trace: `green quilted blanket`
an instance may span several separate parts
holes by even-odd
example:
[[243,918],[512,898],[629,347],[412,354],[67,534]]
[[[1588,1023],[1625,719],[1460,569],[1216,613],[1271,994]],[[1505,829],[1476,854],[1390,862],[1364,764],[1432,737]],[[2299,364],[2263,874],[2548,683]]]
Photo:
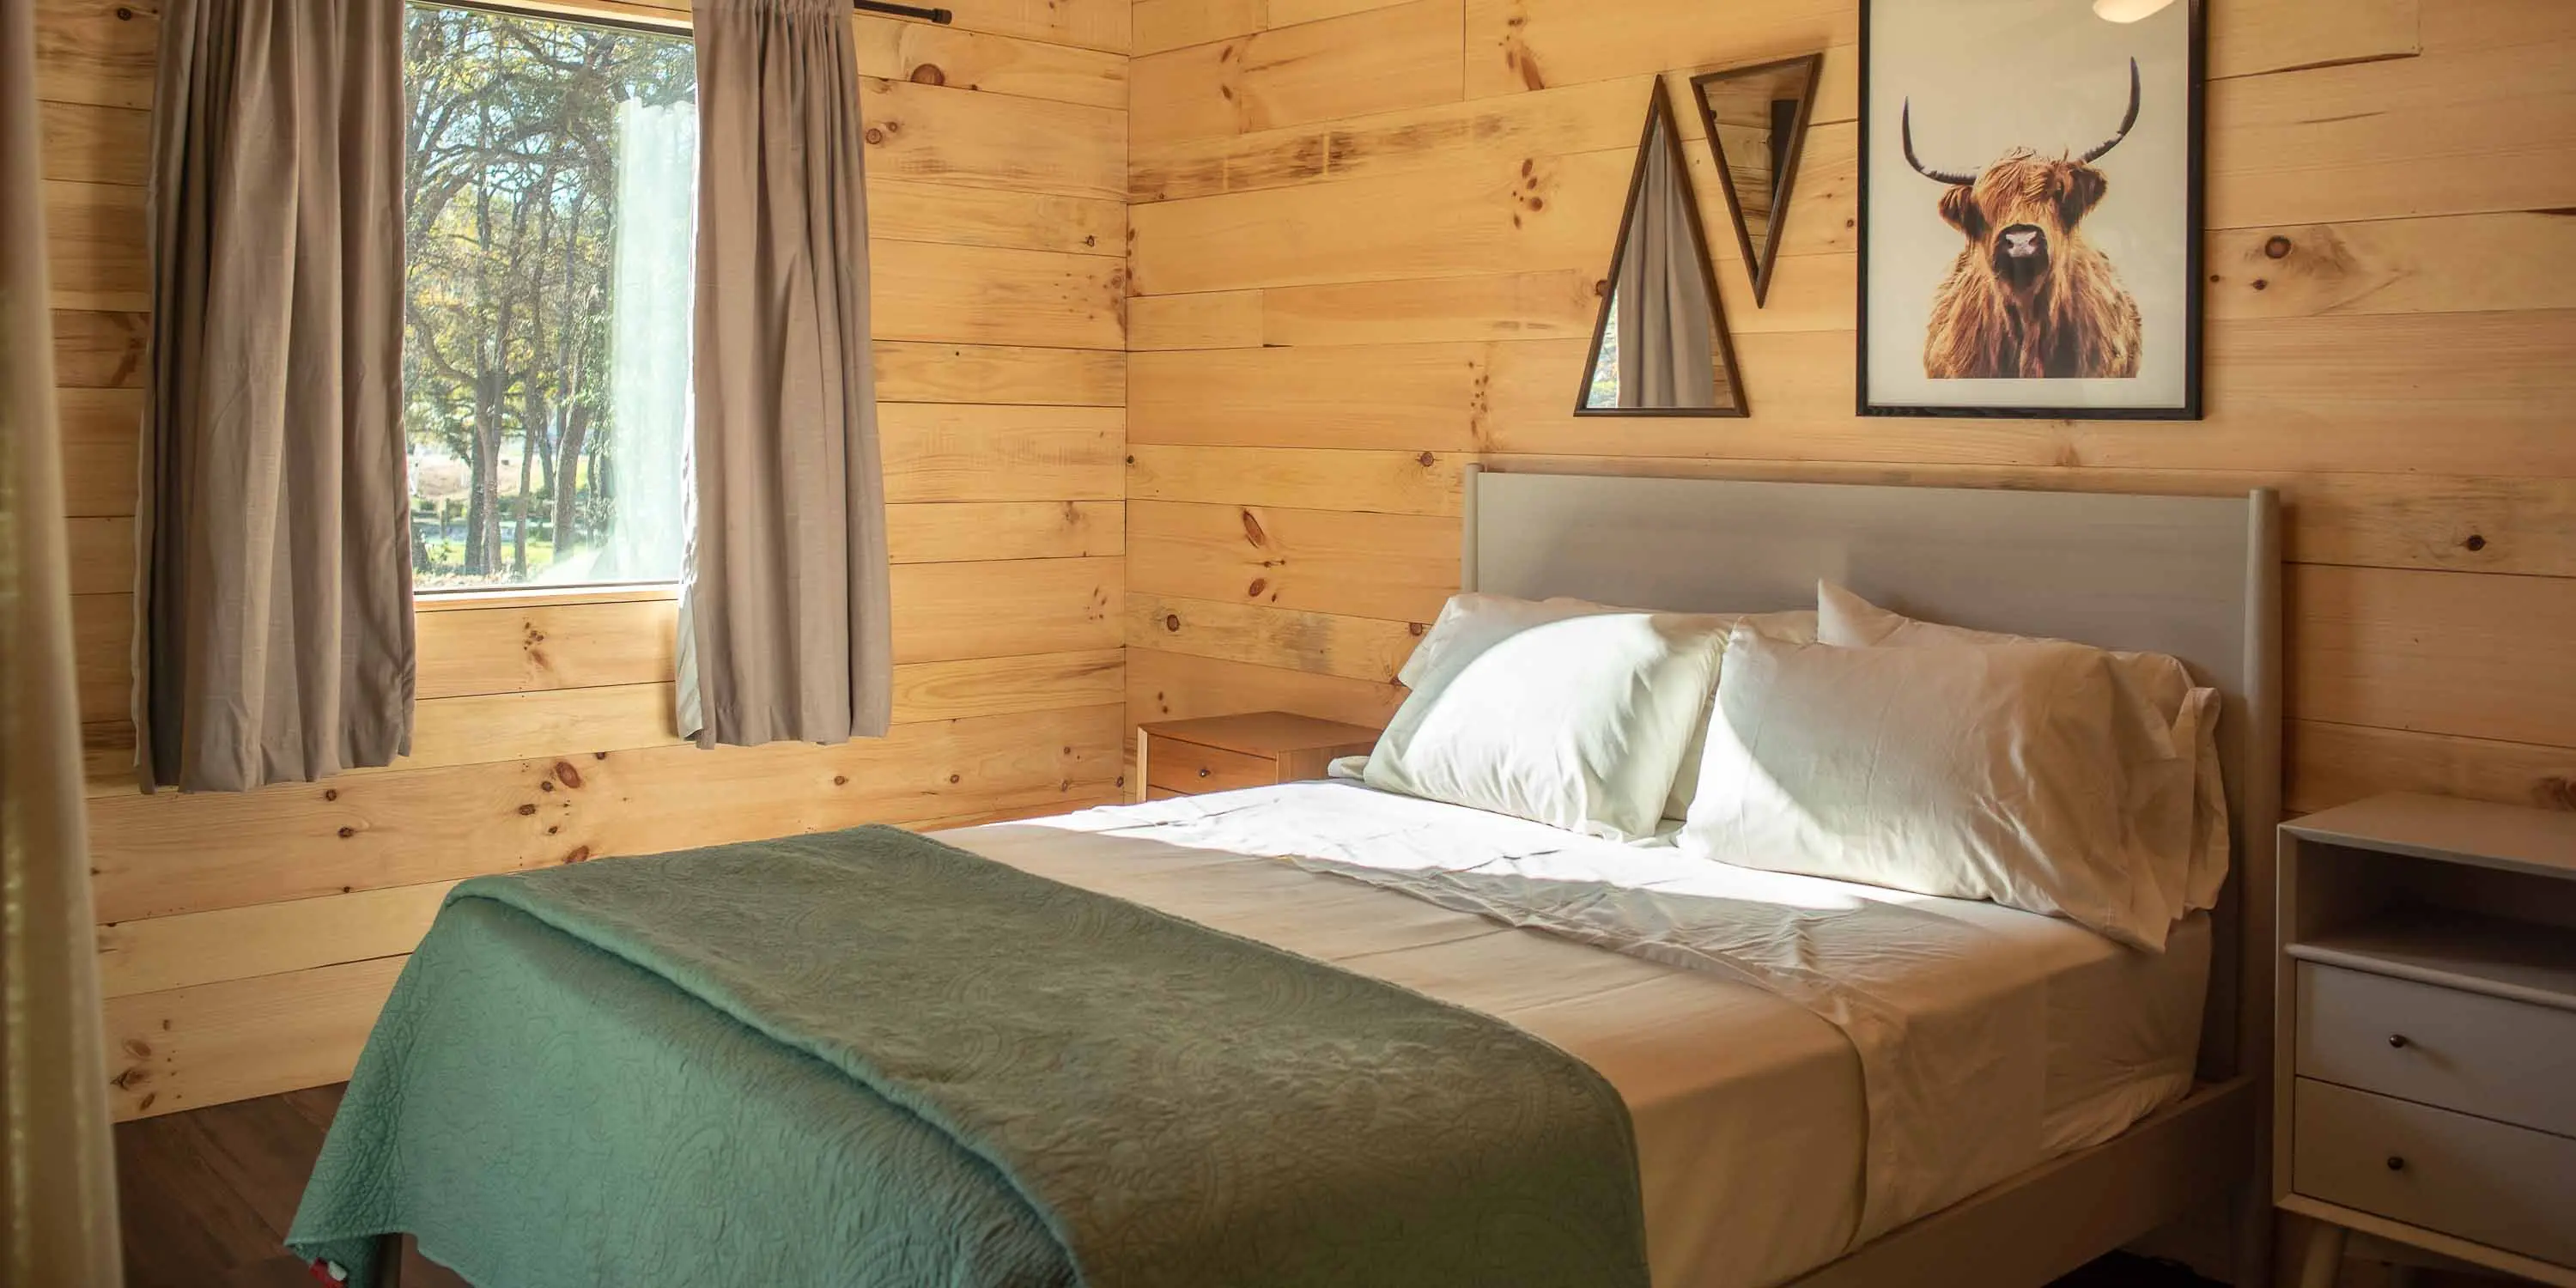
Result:
[[338,1264],[360,1288],[374,1281],[375,1236],[398,1229],[481,1288],[684,1285],[980,1286],[1535,1285],[1641,1288],[1647,1283],[1632,1131],[1616,1091],[1583,1063],[1499,1021],[1104,895],[1078,890],[894,828],[866,828],[464,882],[404,970],[360,1061],[287,1242],[301,1255]]

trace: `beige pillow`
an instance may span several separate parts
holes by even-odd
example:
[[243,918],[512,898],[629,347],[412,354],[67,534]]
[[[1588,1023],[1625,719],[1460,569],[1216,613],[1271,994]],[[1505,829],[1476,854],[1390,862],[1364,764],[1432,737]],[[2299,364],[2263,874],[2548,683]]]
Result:
[[1740,626],[1729,639],[1696,797],[1679,838],[1687,852],[1736,865],[1846,880],[1932,895],[1979,899],[2072,919],[2123,943],[2160,951],[2176,914],[2155,877],[2147,840],[2128,824],[2121,685],[2104,651],[2057,641],[1946,648],[1854,648],[1775,641]]
[[[2160,829],[2152,846],[2160,888],[2180,912],[2215,907],[2230,858],[2227,806],[2216,738],[2220,699],[2216,690],[2195,685],[2181,661],[2163,654],[2103,650],[2130,701],[2124,760],[2132,776],[2131,818],[2141,829]],[[1817,638],[1823,643],[1848,647],[1918,647],[2038,642],[2038,638],[1991,632],[1919,620],[1878,607],[1840,585],[1820,581]]]

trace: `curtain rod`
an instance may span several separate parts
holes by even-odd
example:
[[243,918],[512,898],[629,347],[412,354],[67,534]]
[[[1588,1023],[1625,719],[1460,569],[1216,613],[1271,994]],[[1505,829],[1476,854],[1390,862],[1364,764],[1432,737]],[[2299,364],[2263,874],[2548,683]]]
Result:
[[927,8],[881,0],[854,0],[854,9],[858,11],[881,13],[923,19],[936,24],[946,25],[951,23],[953,18],[951,11],[945,8]]

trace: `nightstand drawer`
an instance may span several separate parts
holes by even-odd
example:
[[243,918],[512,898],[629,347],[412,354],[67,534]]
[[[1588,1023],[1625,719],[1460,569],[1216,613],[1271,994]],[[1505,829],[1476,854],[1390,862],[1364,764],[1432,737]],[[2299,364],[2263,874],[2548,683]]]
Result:
[[2302,961],[2297,966],[2296,1072],[2300,1075],[2576,1138],[2576,1012],[2362,971]]
[[1194,794],[1273,784],[1278,780],[1277,760],[1168,738],[1154,737],[1148,745],[1147,786]]
[[2576,1265],[2576,1140],[2300,1078],[2294,1086],[2293,1189],[2304,1195],[2563,1265]]

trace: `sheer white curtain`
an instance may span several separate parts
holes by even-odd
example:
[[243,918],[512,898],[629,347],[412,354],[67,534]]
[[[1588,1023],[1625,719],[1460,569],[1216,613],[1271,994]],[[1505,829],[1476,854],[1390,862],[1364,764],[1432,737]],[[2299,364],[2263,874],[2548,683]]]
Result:
[[681,565],[688,522],[684,509],[683,461],[691,428],[691,309],[673,305],[692,296],[697,172],[697,106],[689,100],[654,107],[632,98],[619,104],[616,222],[613,267],[610,400],[617,432],[616,497],[610,528],[583,580],[615,581],[668,579]]

